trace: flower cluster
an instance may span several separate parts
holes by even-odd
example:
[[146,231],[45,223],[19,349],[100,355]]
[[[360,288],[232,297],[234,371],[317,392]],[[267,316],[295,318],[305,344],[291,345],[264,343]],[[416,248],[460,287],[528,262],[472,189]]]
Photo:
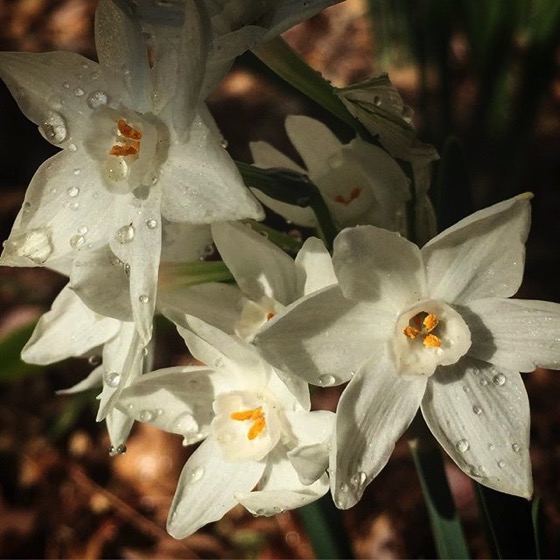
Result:
[[[529,405],[520,374],[541,367],[560,368],[560,305],[512,298],[521,284],[530,213],[530,195],[522,195],[477,212],[436,236],[434,214],[427,192],[435,150],[417,141],[408,110],[385,76],[333,92],[357,123],[357,137],[344,144],[325,125],[304,116],[289,116],[284,126],[304,166],[262,141],[251,144],[255,173],[267,178],[298,177],[311,188],[337,234],[331,256],[328,238],[307,237],[293,258],[284,247],[290,238],[257,222],[265,217],[261,203],[289,221],[324,235],[318,209],[307,199],[297,203],[242,179],[204,102],[238,55],[336,2],[328,0],[166,2],[101,0],[96,15],[97,63],[72,53],[0,53],[0,74],[24,112],[49,142],[62,149],[36,171],[0,259],[5,266],[46,266],[68,277],[68,282],[35,329],[21,356],[28,362],[40,364],[101,353],[103,362],[68,393],[100,386],[98,420],[106,420],[114,454],[121,452],[135,420],[182,436],[185,445],[200,443],[182,470],[168,520],[168,531],[182,539],[240,503],[255,515],[270,515],[307,504],[331,491],[337,507],[350,508],[387,462],[396,442],[419,412],[439,444],[464,472],[486,486],[528,498],[532,491],[529,451]],[[153,321],[156,312],[174,323],[198,365],[152,369]],[[310,386],[344,385],[336,412],[311,409]],[[208,260],[215,247],[221,260]],[[420,247],[406,238],[427,242]]]

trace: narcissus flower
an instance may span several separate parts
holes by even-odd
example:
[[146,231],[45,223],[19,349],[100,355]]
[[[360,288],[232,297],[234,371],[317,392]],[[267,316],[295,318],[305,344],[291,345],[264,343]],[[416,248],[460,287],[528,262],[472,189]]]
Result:
[[[382,149],[357,138],[343,145],[325,125],[309,117],[292,115],[286,118],[285,127],[289,138],[298,151],[306,167],[302,168],[266,142],[255,142],[250,145],[255,165],[264,168],[285,168],[309,175],[312,182],[316,184],[331,213],[333,220],[339,228],[366,224],[406,233],[406,203],[410,197],[409,181],[393,157]],[[255,195],[265,205],[295,224],[311,227],[317,226],[315,215],[310,208],[302,208],[275,200],[256,190]]]
[[350,382],[342,395],[337,412],[336,434],[331,451],[331,488],[338,507],[347,508],[357,503],[366,485],[386,464],[397,440],[411,422],[419,408],[432,433],[465,474],[487,486],[511,494],[530,497],[532,489],[529,455],[529,405],[520,372],[532,371],[536,366],[560,369],[560,305],[546,302],[509,299],[519,288],[523,275],[524,249],[530,218],[529,196],[521,196],[477,212],[438,235],[421,249],[395,233],[372,227],[345,229],[335,240],[333,262],[339,283],[297,303],[276,321],[271,321],[254,341],[275,366],[290,369],[311,383],[322,385]]
[[122,412],[137,420],[151,423],[167,431],[183,435],[185,445],[206,439],[188,460],[181,474],[168,518],[167,530],[176,538],[184,538],[205,524],[217,520],[239,503],[256,515],[271,515],[312,502],[328,492],[328,447],[335,416],[327,411],[309,412],[309,393],[307,384],[294,379],[289,387],[282,382],[274,369],[261,359],[255,348],[197,319],[187,318],[188,329],[178,328],[193,355],[206,365],[169,368],[144,375],[121,393],[118,405]]
[[260,206],[244,186],[233,162],[221,145],[221,137],[199,97],[205,73],[207,21],[194,2],[184,2],[185,20],[178,45],[164,47],[158,42],[151,51],[129,4],[123,0],[101,0],[96,15],[96,41],[99,64],[74,53],[60,52],[39,54],[17,53],[0,53],[0,73],[24,113],[37,124],[44,138],[63,150],[44,163],[32,179],[24,203],[3,252],[1,263],[10,266],[45,266],[65,272],[78,253],[109,244],[115,255],[129,267],[131,304],[136,324],[144,342],[150,339],[161,246],[162,219],[195,224],[251,217],[262,218]]

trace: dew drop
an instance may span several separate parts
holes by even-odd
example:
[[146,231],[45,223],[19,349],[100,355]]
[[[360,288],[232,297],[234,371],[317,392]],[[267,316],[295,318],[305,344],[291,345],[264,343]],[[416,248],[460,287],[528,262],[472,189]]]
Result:
[[66,82],[63,85],[63,86],[65,89],[69,89],[70,88],[70,84]]
[[77,230],[79,234],[84,235],[88,232],[88,227],[86,226],[83,226],[79,227],[78,230]]
[[500,373],[495,375],[492,380],[493,384],[497,386],[503,386],[506,382],[506,376]]
[[72,248],[77,249],[84,245],[86,240],[84,236],[82,235],[73,235],[70,240],[70,244]]
[[80,190],[78,187],[74,186],[67,188],[67,193],[69,197],[74,198],[78,196],[80,192]]
[[127,449],[126,445],[122,444],[115,447],[116,446],[111,446],[109,449],[109,455],[112,456],[121,455],[125,453]]
[[499,468],[504,468],[506,463],[504,462],[506,461],[500,460],[497,464]]
[[94,356],[90,356],[88,359],[88,364],[91,366],[97,366],[101,364],[102,360],[101,356],[95,355]]
[[512,446],[511,445],[513,451],[517,453],[518,452],[520,451],[520,445],[517,443],[513,443]]
[[73,170],[73,174],[77,176],[78,175],[80,175],[81,171],[81,169],[77,168]]
[[466,452],[469,448],[470,446],[467,440],[463,439],[457,442],[455,446],[457,450],[461,453],[462,453]]
[[365,473],[360,471],[353,475],[350,481],[350,483],[356,490],[360,490],[364,484],[366,480],[366,475]]
[[113,388],[117,388],[119,385],[121,381],[121,375],[119,372],[111,371],[106,371],[104,375],[104,379],[106,384],[110,387]]
[[483,378],[481,380],[480,378],[479,384],[482,386],[487,386],[488,384],[488,383],[487,379]]
[[156,228],[158,224],[156,220],[154,219],[148,219],[146,222],[147,227],[150,229],[154,229]]
[[491,443],[488,446],[489,451],[494,451],[495,449],[495,445]]
[[174,423],[172,428],[173,432],[178,433],[187,437],[197,433],[199,429],[199,425],[191,413],[183,413],[176,419]]
[[333,375],[325,374],[326,375],[321,375],[319,378],[319,382],[321,386],[330,386],[334,384],[336,380],[334,376]]
[[108,103],[108,98],[106,93],[102,91],[94,91],[88,95],[87,102],[88,106],[92,109],[96,109]]
[[54,144],[58,144],[64,141],[68,136],[67,127],[64,118],[60,114],[53,111],[49,111],[44,120],[40,126],[40,130],[46,139]]
[[75,202],[72,202],[69,206],[71,210],[73,210],[75,211],[79,209],[79,203]]
[[67,147],[68,150],[73,152],[77,151],[77,148],[75,144],[73,143],[69,143]]
[[138,299],[142,303],[148,303],[149,301],[149,296],[145,294],[141,294]]
[[474,405],[472,408],[474,414],[477,415],[481,415],[483,411],[481,407],[477,405]]
[[189,478],[188,483],[192,484],[196,483],[201,480],[205,472],[204,467],[200,466],[199,466],[190,471],[189,474]]
[[348,485],[345,483],[340,483],[339,488],[341,492],[347,492],[348,490]]
[[84,95],[84,91],[83,89],[78,87],[74,90],[74,94],[76,97],[80,97]]
[[374,105],[379,106],[382,104],[382,100],[380,96],[375,96],[373,101],[374,103]]
[[142,422],[150,422],[155,418],[155,414],[151,411],[145,409],[140,412],[138,416],[138,420]]
[[130,243],[134,238],[135,234],[135,230],[134,225],[130,224],[122,227],[117,230],[115,236],[118,242],[122,244]]

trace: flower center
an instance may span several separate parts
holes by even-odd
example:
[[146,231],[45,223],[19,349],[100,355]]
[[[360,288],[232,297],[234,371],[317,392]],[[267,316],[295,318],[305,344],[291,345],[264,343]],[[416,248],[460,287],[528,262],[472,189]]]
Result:
[[273,395],[265,390],[256,392],[248,391],[233,391],[218,395],[213,405],[216,415],[211,424],[212,433],[221,446],[227,459],[232,460],[261,460],[275,447],[280,440],[283,430],[281,416],[281,406]]
[[104,105],[96,109],[91,116],[91,130],[85,143],[86,148],[100,164],[105,187],[112,192],[121,193],[131,192],[141,186],[150,186],[156,182],[160,165],[166,159],[169,142],[167,130],[164,124],[154,115],[135,112],[123,107],[116,109]]
[[275,316],[279,312],[285,307],[277,301],[269,296],[263,296],[257,301],[250,300],[246,302],[234,327],[235,334],[247,342],[251,342],[261,327]]
[[253,440],[266,429],[266,422],[262,407],[258,406],[256,409],[252,409],[231,413],[230,416],[231,420],[244,421],[251,420],[252,424],[247,434],[248,440]]
[[471,337],[469,329],[460,314],[444,302],[433,300],[425,300],[415,304],[400,314],[397,320],[395,331],[390,346],[399,374],[405,376],[429,376],[433,374],[438,366],[450,365],[458,361],[468,350],[471,344]]
[[357,199],[360,195],[363,189],[360,187],[354,187],[350,192],[348,196],[346,196],[339,194],[334,197],[334,201],[343,205],[347,206],[353,201]]

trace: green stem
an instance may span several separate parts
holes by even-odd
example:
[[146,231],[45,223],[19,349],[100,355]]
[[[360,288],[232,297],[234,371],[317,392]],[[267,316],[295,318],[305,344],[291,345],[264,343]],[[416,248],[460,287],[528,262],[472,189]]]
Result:
[[299,518],[304,526],[312,547],[317,559],[338,559],[342,558],[349,559],[353,558],[353,553],[348,539],[346,534],[339,510],[335,507],[329,493],[317,501],[302,507],[297,510]]
[[247,224],[255,231],[259,233],[268,239],[277,246],[286,252],[291,253],[297,253],[302,246],[302,242],[300,239],[288,234],[277,230],[260,222],[254,220],[248,219],[243,222]]
[[439,447],[421,417],[416,417],[414,424],[414,438],[410,440],[409,444],[420,481],[423,494],[425,499],[437,552],[439,558],[449,558],[466,559],[470,557],[462,527],[455,506],[445,473],[443,459]]
[[186,287],[209,282],[229,282],[234,280],[233,276],[223,261],[203,261],[203,262],[167,264],[161,272],[162,282],[165,282],[166,276],[172,279],[174,287],[182,286]]

